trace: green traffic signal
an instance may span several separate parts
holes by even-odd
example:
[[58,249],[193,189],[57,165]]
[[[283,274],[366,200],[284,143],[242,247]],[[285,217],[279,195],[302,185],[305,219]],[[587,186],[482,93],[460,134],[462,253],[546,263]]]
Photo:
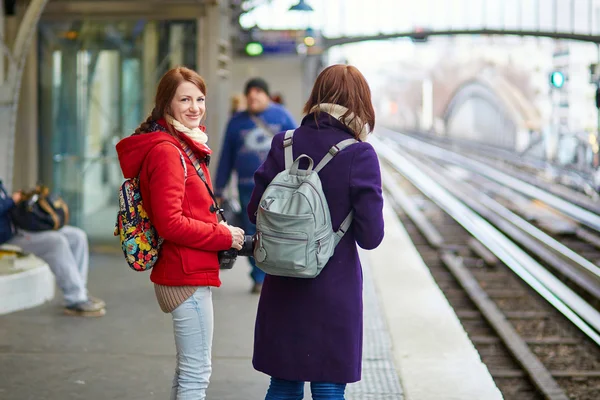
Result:
[[555,71],[550,74],[550,83],[556,88],[562,88],[564,85],[565,81],[565,77],[563,73],[559,71]]
[[250,56],[258,56],[262,54],[263,52],[263,47],[261,43],[257,42],[250,42],[246,44],[245,50],[246,54]]

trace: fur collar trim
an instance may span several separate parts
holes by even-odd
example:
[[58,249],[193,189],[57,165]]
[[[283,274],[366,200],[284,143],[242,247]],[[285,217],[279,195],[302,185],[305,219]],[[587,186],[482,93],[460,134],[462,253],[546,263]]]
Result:
[[310,113],[318,111],[323,112],[331,115],[349,128],[358,135],[358,139],[364,142],[367,140],[367,136],[370,132],[370,128],[368,124],[361,121],[358,117],[351,113],[344,119],[341,117],[349,110],[345,107],[337,104],[327,103],[322,103],[312,108]]

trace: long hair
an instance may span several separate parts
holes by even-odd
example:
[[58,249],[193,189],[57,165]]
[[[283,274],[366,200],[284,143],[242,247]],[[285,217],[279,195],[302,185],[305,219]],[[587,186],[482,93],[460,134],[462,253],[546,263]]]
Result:
[[165,116],[165,114],[171,114],[170,105],[180,84],[187,81],[193,83],[206,96],[206,85],[204,79],[196,72],[188,68],[179,66],[172,69],[165,73],[159,82],[156,93],[154,107],[147,119],[135,130],[134,134],[145,133],[151,131],[151,123],[157,121]]
[[[309,98],[304,107],[304,113],[309,114],[315,107],[325,103],[330,103],[340,105],[347,108],[349,110],[341,116],[341,122],[350,127],[352,123],[357,117],[364,124],[368,124],[372,132],[375,125],[375,114],[371,99],[371,92],[367,82],[363,75],[356,67],[348,65],[336,64],[328,67],[321,72],[317,78]],[[320,113],[318,107],[315,114],[315,121]],[[357,139],[360,132],[354,132]]]

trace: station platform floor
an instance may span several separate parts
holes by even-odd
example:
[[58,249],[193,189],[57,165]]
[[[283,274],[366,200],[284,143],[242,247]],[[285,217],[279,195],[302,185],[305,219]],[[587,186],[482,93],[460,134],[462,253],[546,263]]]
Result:
[[[89,286],[90,293],[107,301],[107,314],[100,318],[81,318],[64,316],[60,307],[61,299],[59,290],[53,300],[41,306],[0,316],[0,400],[112,399],[117,400],[168,399],[175,361],[175,353],[170,315],[159,310],[148,274],[130,271],[118,250],[102,247],[92,253]],[[364,269],[364,327],[363,376],[360,382],[348,385],[346,399],[351,400],[494,400],[502,397],[451,308],[436,285],[405,231],[390,208],[386,206],[386,234],[383,244],[374,251],[360,251]],[[213,352],[213,372],[207,396],[207,400],[264,400],[269,378],[254,370],[251,365],[253,332],[258,296],[250,294],[249,264],[240,258],[232,270],[222,272],[223,287],[213,290],[215,321]],[[308,387],[304,399],[311,398]]]

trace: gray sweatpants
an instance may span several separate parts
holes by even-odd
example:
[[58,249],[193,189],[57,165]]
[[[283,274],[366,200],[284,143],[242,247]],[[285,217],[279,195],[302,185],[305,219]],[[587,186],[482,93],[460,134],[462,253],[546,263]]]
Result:
[[48,264],[56,279],[57,284],[62,291],[66,305],[88,300],[87,287],[87,279],[89,263],[89,251],[87,235],[83,230],[72,226],[65,226],[57,231],[32,232],[20,230],[8,243],[21,247],[26,252],[32,253],[42,259]]

